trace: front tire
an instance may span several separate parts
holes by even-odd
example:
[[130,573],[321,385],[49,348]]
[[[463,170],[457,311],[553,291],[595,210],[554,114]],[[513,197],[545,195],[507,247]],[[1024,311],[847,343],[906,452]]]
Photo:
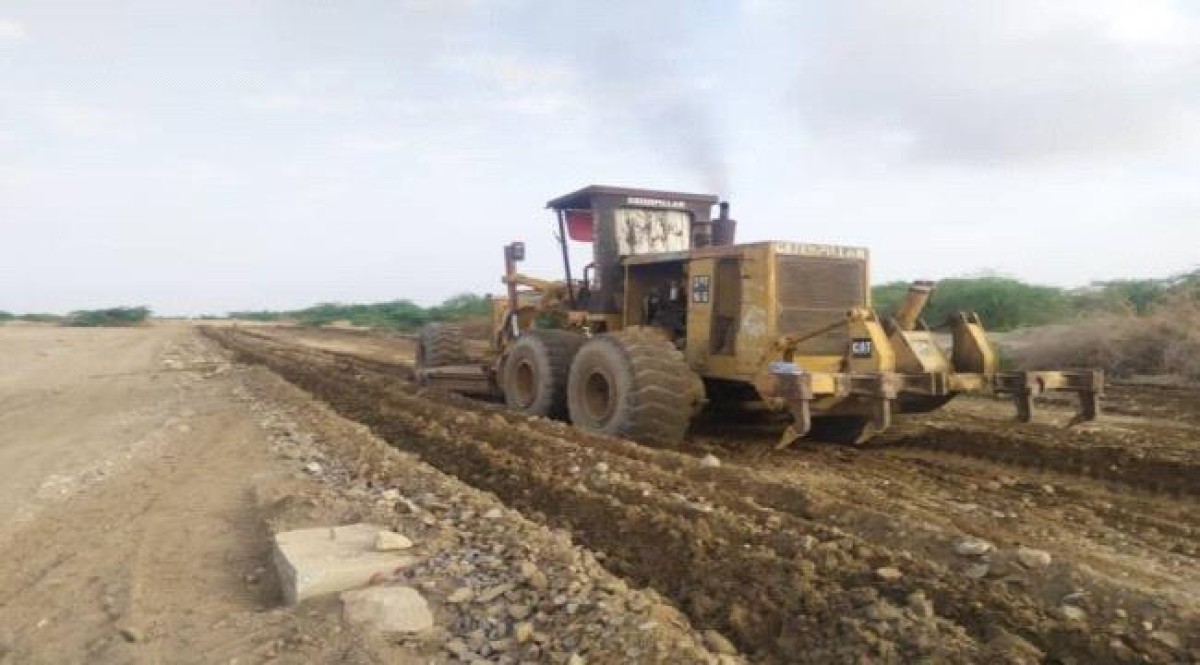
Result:
[[623,331],[597,336],[586,342],[578,352],[570,370],[567,395],[571,422],[580,429],[592,433],[625,437],[650,445],[671,446],[683,441],[697,400],[696,387],[699,383],[681,353],[665,337],[644,331]]
[[559,330],[536,330],[525,332],[511,347],[504,362],[502,388],[507,406],[512,410],[528,415],[562,418],[567,414],[567,387],[570,366],[584,339],[581,334]]

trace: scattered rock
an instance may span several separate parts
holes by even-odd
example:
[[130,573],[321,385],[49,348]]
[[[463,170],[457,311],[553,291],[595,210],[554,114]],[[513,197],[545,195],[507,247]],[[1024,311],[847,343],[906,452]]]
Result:
[[1151,638],[1174,650],[1181,650],[1183,645],[1180,636],[1174,632],[1162,630],[1158,630],[1151,633]]
[[320,463],[314,461],[306,464],[304,468],[309,473],[313,475],[320,475],[324,469]]
[[527,605],[514,604],[509,606],[508,609],[509,616],[515,620],[523,620],[529,617],[532,612],[532,608]]
[[515,588],[513,584],[509,583],[505,583],[489,588],[476,596],[476,601],[483,603],[489,603],[497,599],[502,595],[511,591]]
[[469,654],[470,650],[466,643],[463,640],[455,638],[445,644],[445,649],[456,656],[463,657],[465,658],[467,654]]
[[1086,596],[1086,592],[1078,591],[1067,595],[1062,598],[1062,603],[1068,605],[1078,605],[1082,603]]
[[567,665],[586,665],[586,660],[580,656],[576,653],[572,653],[567,661]]
[[738,650],[728,639],[718,632],[712,629],[704,631],[703,636],[706,645],[713,651],[719,654],[732,655],[738,654]]
[[909,607],[917,617],[925,619],[933,618],[934,614],[934,610],[932,602],[920,590],[909,594],[907,601]]
[[128,627],[122,627],[119,631],[120,636],[126,641],[130,643],[144,642],[144,635],[136,628],[126,626]]
[[721,466],[721,460],[714,455],[710,454],[706,454],[699,462],[699,466],[703,468],[716,468]]
[[1050,565],[1052,561],[1052,557],[1050,553],[1045,551],[1022,546],[1018,548],[1017,553],[1018,561],[1024,566],[1028,568],[1044,568]]
[[981,556],[993,550],[994,546],[989,542],[981,539],[973,538],[966,538],[958,543],[955,547],[955,552],[961,556],[975,557]]
[[990,571],[990,565],[987,563],[978,563],[967,566],[963,574],[972,579],[981,579],[987,576]]
[[390,531],[380,531],[377,535],[374,548],[378,551],[394,551],[407,549],[413,547],[413,542],[409,539],[401,534]]
[[604,462],[599,462],[594,466],[594,470],[598,473],[607,473],[609,470],[609,465]]
[[877,577],[882,581],[890,583],[898,581],[903,577],[902,571],[896,567],[888,566],[890,567],[881,567],[875,571]]
[[1086,612],[1081,608],[1071,605],[1064,605],[1059,609],[1065,618],[1074,621],[1084,621],[1087,617]]
[[514,639],[520,644],[524,644],[530,640],[533,635],[533,623],[526,621],[518,622],[514,627],[513,634]]
[[380,632],[400,632],[413,633],[433,628],[433,617],[425,599],[417,590],[407,587],[375,586],[346,592],[341,595],[345,620],[350,623],[364,625]]
[[482,515],[483,518],[489,520],[494,520],[498,519],[503,516],[503,511],[497,507],[489,510]]
[[446,600],[448,603],[457,604],[468,602],[472,600],[475,595],[473,590],[469,587],[460,587],[449,595]]

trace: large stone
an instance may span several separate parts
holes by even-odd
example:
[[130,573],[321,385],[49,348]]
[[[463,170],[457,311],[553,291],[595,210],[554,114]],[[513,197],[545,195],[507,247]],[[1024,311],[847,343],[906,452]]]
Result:
[[364,586],[373,580],[390,578],[398,569],[411,565],[416,559],[391,552],[379,552],[375,550],[376,537],[383,528],[368,523],[335,527],[323,527],[286,532],[275,535],[273,557],[279,576],[285,601],[293,605],[310,598]]
[[968,537],[958,542],[955,548],[956,553],[961,556],[970,557],[976,557],[981,556],[993,550],[994,546],[989,542],[981,539]]
[[376,586],[344,592],[341,596],[344,616],[348,623],[359,625],[381,632],[398,632],[413,633],[427,630],[433,626],[433,616],[424,597],[417,590],[407,587]]
[[1048,552],[1041,550],[1020,546],[1017,551],[1017,555],[1018,559],[1022,565],[1028,568],[1044,568],[1048,566],[1052,563],[1052,555]]
[[718,654],[734,655],[738,655],[738,650],[734,644],[718,632],[712,629],[704,631],[703,636],[706,645],[714,652]]
[[875,571],[878,578],[884,582],[891,583],[899,581],[904,576],[900,568],[888,566],[890,567],[881,567]]

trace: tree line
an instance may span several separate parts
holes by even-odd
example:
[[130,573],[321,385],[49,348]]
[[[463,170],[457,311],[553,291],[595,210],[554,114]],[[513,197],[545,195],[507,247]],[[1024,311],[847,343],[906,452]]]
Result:
[[287,311],[275,311],[267,310],[229,312],[229,318],[260,321],[293,321],[302,325],[317,326],[341,322],[346,322],[357,326],[414,330],[429,322],[456,321],[489,316],[491,311],[490,301],[484,296],[469,294],[462,294],[450,298],[435,306],[423,307],[408,300],[398,300],[380,303],[366,304],[322,303],[303,309]]
[[[1120,280],[1097,282],[1081,288],[1070,289],[1026,283],[1009,277],[990,275],[966,278],[952,278],[939,281],[922,319],[932,326],[938,326],[958,311],[973,311],[978,313],[989,330],[1003,331],[1023,327],[1065,322],[1079,318],[1101,314],[1127,314],[1143,316],[1179,300],[1200,302],[1200,269],[1179,275],[1161,279]],[[909,282],[892,282],[873,287],[874,307],[883,314],[892,312],[908,290]]]

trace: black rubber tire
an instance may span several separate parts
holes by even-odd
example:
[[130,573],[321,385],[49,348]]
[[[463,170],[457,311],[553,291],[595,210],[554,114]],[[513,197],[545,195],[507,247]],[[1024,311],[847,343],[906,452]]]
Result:
[[504,396],[509,409],[528,415],[562,418],[567,415],[567,388],[569,371],[573,359],[585,340],[583,334],[561,330],[532,330],[524,333],[512,346],[506,356],[501,383]]
[[576,355],[571,367],[568,384],[568,407],[572,424],[587,432],[625,437],[650,445],[672,446],[682,441],[687,431],[696,400],[703,398],[695,394],[698,382],[682,354],[665,338],[650,332],[622,331],[597,336],[587,341]]
[[464,338],[461,327],[454,324],[432,323],[426,325],[421,328],[418,338],[416,365],[418,369],[432,368],[466,364],[470,361],[466,352]]

